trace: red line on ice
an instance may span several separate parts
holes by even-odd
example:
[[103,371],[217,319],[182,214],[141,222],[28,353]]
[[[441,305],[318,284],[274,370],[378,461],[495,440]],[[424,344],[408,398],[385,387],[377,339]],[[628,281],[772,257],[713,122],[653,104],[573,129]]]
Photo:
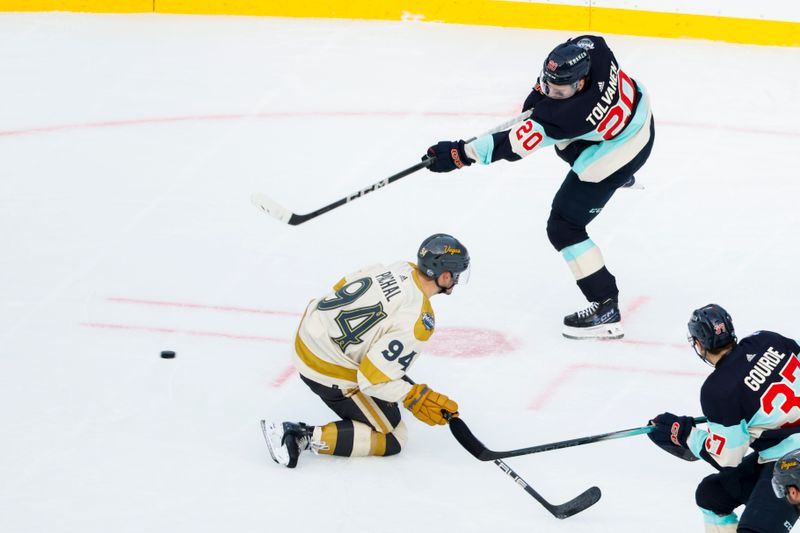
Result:
[[633,300],[633,302],[629,303],[627,307],[622,314],[623,317],[626,318],[631,315],[635,315],[642,306],[649,302],[652,298],[649,296],[639,296]]
[[488,112],[441,112],[379,111],[299,111],[297,112],[269,112],[249,114],[230,114],[158,117],[64,124],[0,131],[0,137],[6,137],[53,133],[72,130],[83,130],[172,123],[194,122],[229,121],[256,119],[294,119],[298,118],[335,117],[349,118],[362,117],[376,117],[399,118],[416,116],[435,117],[456,117],[479,116],[493,117],[502,116],[513,116],[515,111],[498,113]]
[[[509,338],[502,332],[486,328],[464,327],[439,328],[426,347],[426,353],[443,357],[466,358],[473,358],[508,353],[517,349],[517,343]],[[195,309],[296,317],[303,316],[298,312],[204,304],[118,297],[111,297],[106,300],[114,303]],[[291,341],[282,339],[274,341],[288,343]],[[151,331],[171,332],[156,328]],[[239,338],[238,335],[230,338]]]
[[543,391],[529,404],[528,409],[533,410],[538,410],[545,406],[556,394],[558,390],[575,377],[579,372],[587,370],[594,370],[652,374],[665,376],[688,377],[699,377],[708,376],[705,373],[659,369],[654,369],[639,367],[634,367],[588,363],[577,363],[567,367],[553,379]]
[[231,306],[198,304],[194,303],[162,301],[138,299],[119,297],[111,297],[106,300],[116,303],[133,304],[168,307],[176,307],[198,309],[204,309],[227,312],[236,312],[258,314],[275,315],[297,317],[302,316],[302,313],[297,312],[250,308]]
[[682,343],[671,343],[659,341],[653,341],[630,339],[624,338],[617,340],[609,340],[606,342],[612,342],[625,344],[645,346],[666,347],[670,347],[682,350],[686,349],[688,346],[688,344]]
[[81,326],[92,328],[103,329],[137,331],[142,331],[154,333],[181,334],[194,336],[215,337],[240,340],[267,342],[273,342],[285,344],[291,344],[289,339],[264,336],[232,334],[221,332],[190,330],[185,330],[172,328],[141,326],[121,324],[99,323],[93,323],[80,323]]
[[[364,117],[377,117],[398,118],[418,116],[423,117],[462,117],[477,116],[494,117],[515,116],[516,110],[498,112],[440,112],[422,111],[418,112],[406,111],[308,111],[282,112],[268,112],[249,114],[232,114],[156,117],[61,124],[0,131],[0,137],[8,137],[54,133],[73,130],[84,130],[133,126],[190,122],[232,121],[254,119],[279,119],[286,118],[293,119],[309,117],[341,117],[345,118]],[[783,130],[757,129],[721,124],[660,120],[658,125],[686,128],[716,129],[752,134],[763,134],[793,137],[800,137],[800,132]]]
[[277,376],[273,380],[271,383],[272,387],[276,388],[280,387],[286,383],[290,377],[291,377],[296,373],[296,369],[293,365],[289,365]]

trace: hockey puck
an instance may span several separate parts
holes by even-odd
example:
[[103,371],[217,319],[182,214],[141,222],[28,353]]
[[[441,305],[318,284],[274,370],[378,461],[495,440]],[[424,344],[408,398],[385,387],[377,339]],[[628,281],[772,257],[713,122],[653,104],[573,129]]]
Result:
[[164,359],[171,359],[175,358],[176,354],[174,351],[161,351],[160,356]]

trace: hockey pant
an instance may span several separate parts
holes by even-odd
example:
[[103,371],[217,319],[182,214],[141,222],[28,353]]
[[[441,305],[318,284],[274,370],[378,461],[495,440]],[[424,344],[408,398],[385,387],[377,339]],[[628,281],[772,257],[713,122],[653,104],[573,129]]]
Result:
[[[772,533],[787,533],[798,518],[798,511],[784,499],[780,499],[776,497],[771,486],[773,463],[758,464],[758,454],[752,452],[736,467],[723,468],[719,473],[713,474],[703,479],[696,490],[696,502],[703,512],[707,532]],[[746,505],[739,521],[733,511],[741,505]]]
[[576,173],[570,170],[553,200],[547,226],[548,237],[554,248],[560,252],[570,267],[580,289],[589,302],[599,302],[611,297],[616,298],[619,293],[615,278],[606,267],[600,250],[588,236],[586,227],[602,210],[618,188],[625,184],[644,164],[650,155],[655,136],[654,124],[651,120],[650,140],[631,161],[598,183],[581,181]]
[[407,441],[407,430],[402,420],[398,404],[368,396],[360,392],[347,396],[338,388],[325,386],[300,375],[303,382],[331,408],[342,420],[315,427],[312,441],[319,442],[322,446],[318,453],[349,457],[362,456],[388,456],[398,454]]

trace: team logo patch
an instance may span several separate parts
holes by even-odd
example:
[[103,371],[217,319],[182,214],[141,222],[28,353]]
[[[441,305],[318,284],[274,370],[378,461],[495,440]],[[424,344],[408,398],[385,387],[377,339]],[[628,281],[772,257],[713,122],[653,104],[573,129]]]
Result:
[[676,421],[671,427],[671,433],[670,437],[672,442],[676,445],[680,446],[680,442],[678,437],[680,430],[680,424]]
[[431,314],[427,313],[423,313],[422,318],[422,323],[426,330],[431,331],[435,328],[435,322],[434,318]]
[[557,62],[551,59],[551,60],[548,61],[547,65],[547,69],[551,71],[555,71],[558,67],[559,66]]
[[714,327],[715,335],[720,335],[725,332],[726,332],[725,324],[723,323],[716,323],[718,324],[714,324]]
[[576,43],[576,45],[585,50],[595,49],[594,48],[594,44],[591,40],[587,38],[583,38]]
[[451,150],[451,158],[456,168],[462,168],[464,165],[460,158],[459,154],[458,149],[454,148],[452,149]]
[[779,469],[782,470],[787,470],[794,467],[798,466],[798,462],[795,460],[788,460],[784,461],[781,461],[779,465]]

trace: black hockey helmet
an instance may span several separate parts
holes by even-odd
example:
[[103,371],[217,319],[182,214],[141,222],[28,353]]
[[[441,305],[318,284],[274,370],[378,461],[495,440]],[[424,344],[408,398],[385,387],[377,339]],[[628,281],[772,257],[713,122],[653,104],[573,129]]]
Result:
[[436,279],[444,272],[451,272],[454,282],[458,283],[459,275],[468,269],[470,260],[467,248],[453,236],[446,234],[434,234],[425,239],[420,246],[417,256],[417,265],[421,272],[432,279]]
[[[693,311],[688,323],[689,341],[694,345],[694,339],[698,340],[704,349],[712,351],[737,341],[731,317],[722,307],[716,304],[709,304]],[[698,353],[701,357],[705,359],[703,355]]]
[[544,62],[539,80],[542,91],[545,95],[550,95],[550,85],[569,86],[576,92],[580,80],[588,76],[591,66],[591,62],[588,50],[572,42],[568,41],[555,47],[548,55]]
[[778,498],[785,498],[787,487],[794,486],[800,489],[800,449],[788,453],[779,459],[774,465],[772,481],[772,486],[775,493]]

